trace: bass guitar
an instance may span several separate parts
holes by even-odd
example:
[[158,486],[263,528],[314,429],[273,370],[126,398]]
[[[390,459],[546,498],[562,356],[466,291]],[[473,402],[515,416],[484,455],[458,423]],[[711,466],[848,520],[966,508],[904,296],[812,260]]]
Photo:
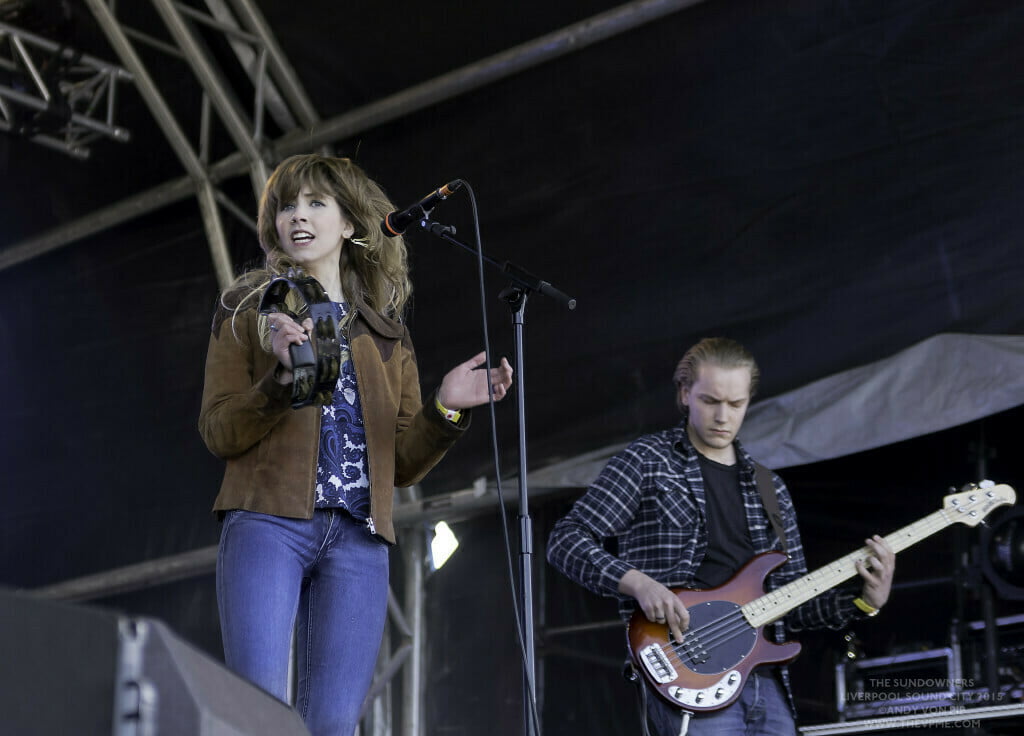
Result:
[[[739,695],[751,671],[758,665],[786,663],[796,657],[802,647],[796,641],[777,644],[768,639],[763,629],[797,607],[857,575],[855,563],[866,559],[871,553],[866,546],[766,594],[763,583],[770,572],[785,562],[787,556],[776,550],[755,556],[727,584],[707,590],[673,589],[690,614],[690,623],[680,642],[674,640],[667,626],[649,621],[638,609],[628,623],[628,640],[633,661],[651,686],[669,703],[695,713],[718,710],[731,704]],[[896,553],[957,522],[975,526],[996,507],[1015,503],[1016,493],[1009,485],[983,485],[944,497],[943,508],[885,537]]]

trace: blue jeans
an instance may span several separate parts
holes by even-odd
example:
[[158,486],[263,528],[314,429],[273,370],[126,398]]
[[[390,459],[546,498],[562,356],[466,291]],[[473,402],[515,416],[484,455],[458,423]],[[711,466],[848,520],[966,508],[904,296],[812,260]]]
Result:
[[388,547],[345,512],[331,509],[315,511],[312,520],[292,519],[244,511],[230,511],[223,521],[217,567],[217,590],[226,665],[235,672],[281,700],[287,701],[290,655],[293,631],[296,635],[297,695],[295,707],[314,736],[352,736],[358,724],[360,710],[372,678],[385,622],[388,592]]
[[[738,699],[731,705],[719,711],[693,715],[690,720],[687,736],[795,736],[796,730],[790,707],[781,685],[770,669],[758,668],[751,673]],[[656,736],[678,736],[681,723],[680,711],[667,703],[659,696],[649,689],[647,697],[648,716]]]

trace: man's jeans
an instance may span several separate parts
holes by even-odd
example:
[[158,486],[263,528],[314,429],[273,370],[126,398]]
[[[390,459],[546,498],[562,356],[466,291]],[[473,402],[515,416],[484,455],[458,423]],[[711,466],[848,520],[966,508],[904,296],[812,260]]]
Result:
[[360,708],[370,685],[385,621],[388,591],[388,546],[342,510],[316,510],[312,520],[292,519],[244,511],[230,511],[223,521],[217,567],[217,590],[225,657],[228,668],[286,702],[292,634],[296,633],[297,696],[295,706],[314,736],[350,736],[356,730]]
[[[738,700],[723,710],[702,714],[696,714],[690,719],[687,736],[793,736],[796,732],[792,714],[781,685],[770,668],[758,668],[751,673]],[[679,736],[681,717],[679,709],[669,705],[652,691],[647,691],[648,714],[654,733],[658,736]]]

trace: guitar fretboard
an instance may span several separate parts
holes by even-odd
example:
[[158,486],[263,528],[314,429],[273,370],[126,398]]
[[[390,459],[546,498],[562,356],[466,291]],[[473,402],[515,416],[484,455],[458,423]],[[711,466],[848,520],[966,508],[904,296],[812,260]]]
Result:
[[[854,563],[866,560],[873,552],[866,546],[748,603],[741,610],[751,626],[757,628],[778,620],[791,610],[858,574]],[[920,520],[898,530],[884,538],[896,553],[957,522],[975,525],[994,507],[1015,501],[1015,493],[1007,486],[1001,485],[958,495],[964,496],[964,503],[954,502]],[[1007,488],[1012,498],[1008,500],[997,492]]]

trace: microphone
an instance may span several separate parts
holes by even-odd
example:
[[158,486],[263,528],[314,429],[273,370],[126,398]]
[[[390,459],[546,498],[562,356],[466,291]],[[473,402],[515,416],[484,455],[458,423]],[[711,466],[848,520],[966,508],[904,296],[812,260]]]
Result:
[[404,233],[411,224],[427,217],[437,203],[445,199],[461,187],[464,183],[460,178],[444,185],[412,205],[402,210],[388,213],[380,224],[383,234],[388,237],[395,237]]

